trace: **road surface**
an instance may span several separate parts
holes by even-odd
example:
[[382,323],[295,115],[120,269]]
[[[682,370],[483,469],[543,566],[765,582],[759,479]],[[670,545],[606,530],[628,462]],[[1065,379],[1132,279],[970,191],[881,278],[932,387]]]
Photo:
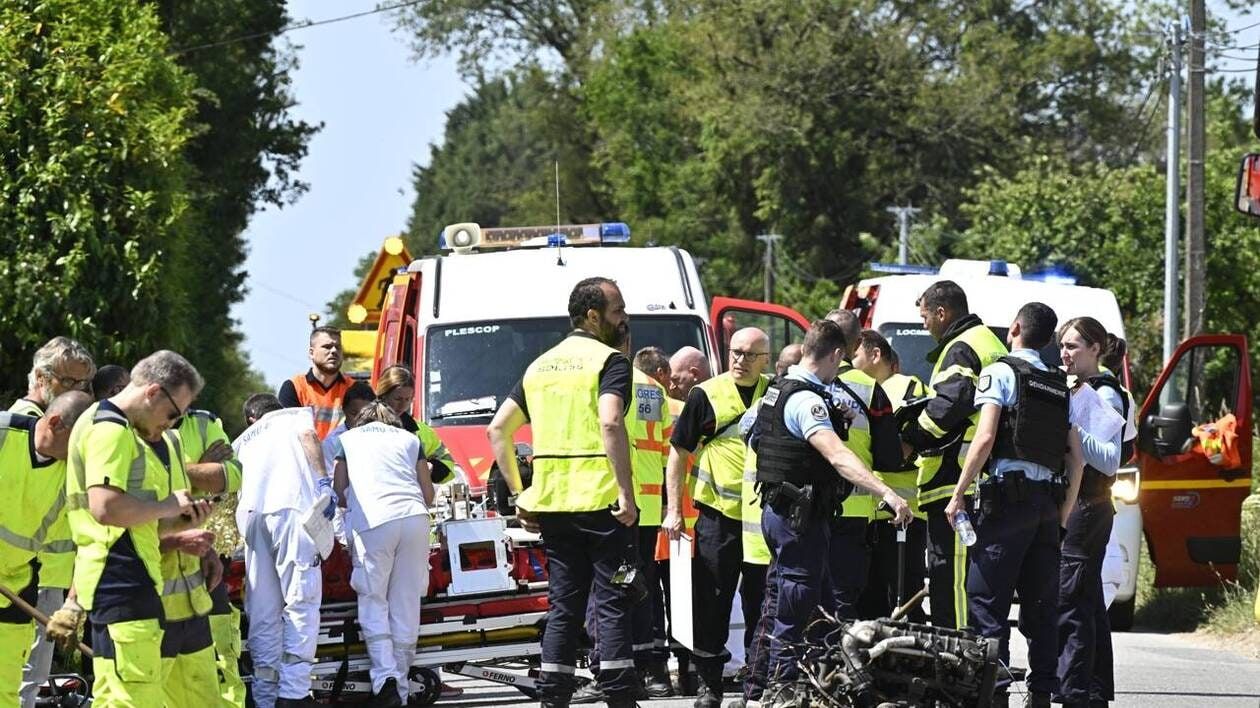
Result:
[[[1260,662],[1226,651],[1201,647],[1178,635],[1133,632],[1113,634],[1116,659],[1116,701],[1111,705],[1121,708],[1146,708],[1152,706],[1200,706],[1254,708],[1260,705]],[[473,708],[537,705],[512,688],[474,679],[448,676],[447,681],[466,690],[459,699],[439,701],[438,706]],[[643,701],[642,705],[654,708],[690,708],[693,698]],[[1012,630],[1013,664],[1026,667],[1024,643],[1018,631]],[[1022,689],[1022,683],[1012,689]]]

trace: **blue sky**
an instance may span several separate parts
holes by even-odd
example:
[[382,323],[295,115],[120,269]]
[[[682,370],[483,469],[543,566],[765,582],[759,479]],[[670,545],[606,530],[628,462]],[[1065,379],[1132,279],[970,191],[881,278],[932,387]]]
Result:
[[[307,368],[306,349],[309,312],[323,312],[325,304],[339,291],[357,286],[352,273],[358,258],[404,227],[414,196],[410,176],[414,164],[427,161],[429,145],[441,139],[446,112],[468,93],[450,59],[415,63],[406,44],[392,32],[388,15],[382,14],[292,32],[285,36],[296,45],[301,67],[293,74],[294,116],[314,123],[325,122],[324,129],[313,138],[299,174],[312,188],[294,205],[281,209],[270,208],[257,214],[246,234],[251,249],[246,263],[248,295],[233,311],[246,337],[245,347],[253,364],[273,386]],[[291,18],[317,20],[373,9],[377,0],[290,0]],[[1259,20],[1226,12],[1221,2],[1209,2],[1209,12],[1226,17],[1230,29]],[[1242,33],[1239,45],[1260,42],[1260,27]],[[1224,66],[1239,69],[1245,62],[1228,61]],[[1230,54],[1255,56],[1254,49]]]
[[[324,311],[325,304],[339,291],[356,286],[352,271],[361,256],[404,228],[414,196],[411,177],[413,164],[427,160],[429,145],[440,140],[446,114],[467,92],[451,60],[416,63],[401,38],[392,32],[388,14],[379,14],[344,22],[294,31],[285,36],[296,45],[301,67],[293,73],[294,115],[309,122],[326,124],[311,142],[299,175],[311,188],[296,204],[282,209],[270,208],[256,215],[245,235],[249,243],[247,297],[234,311],[246,336],[245,348],[255,366],[273,386],[307,368],[308,313]],[[289,13],[292,18],[317,20],[375,8],[376,0],[290,0]]]

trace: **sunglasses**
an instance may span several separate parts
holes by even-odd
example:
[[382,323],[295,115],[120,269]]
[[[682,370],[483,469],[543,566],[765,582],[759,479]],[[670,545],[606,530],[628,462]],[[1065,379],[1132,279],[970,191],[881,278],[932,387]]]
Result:
[[159,388],[170,404],[173,410],[171,413],[167,414],[167,419],[170,421],[175,421],[182,417],[184,413],[176,403],[169,391],[164,386],[160,385]]

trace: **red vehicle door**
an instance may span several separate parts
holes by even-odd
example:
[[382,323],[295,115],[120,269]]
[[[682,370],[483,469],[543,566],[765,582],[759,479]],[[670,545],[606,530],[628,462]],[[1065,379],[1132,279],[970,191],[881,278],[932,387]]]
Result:
[[810,321],[792,309],[776,304],[722,297],[715,297],[711,304],[711,319],[715,340],[714,344],[719,360],[719,372],[729,369],[728,362],[729,341],[734,332],[745,327],[757,327],[768,333],[770,340],[770,374],[781,349],[789,343],[803,343],[805,332],[809,329]]
[[[1247,342],[1243,335],[1202,335],[1182,342],[1150,391],[1140,411],[1137,459],[1140,472],[1140,502],[1147,541],[1156,572],[1155,587],[1207,586],[1235,578],[1240,552],[1240,508],[1251,486],[1252,431],[1252,397]],[[1237,460],[1210,459],[1191,431],[1197,427],[1221,422],[1231,415],[1235,418]]]

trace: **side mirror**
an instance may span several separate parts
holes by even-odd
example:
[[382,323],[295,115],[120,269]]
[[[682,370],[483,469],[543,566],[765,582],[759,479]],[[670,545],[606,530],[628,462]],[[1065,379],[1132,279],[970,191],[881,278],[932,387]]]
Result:
[[1191,432],[1193,427],[1188,406],[1184,403],[1169,403],[1161,406],[1160,413],[1148,416],[1142,427],[1141,435],[1143,446],[1160,457],[1169,457],[1183,453],[1187,450],[1192,439]]
[[1236,188],[1235,208],[1240,212],[1255,217],[1260,217],[1260,154],[1251,153],[1244,156],[1240,168]]

